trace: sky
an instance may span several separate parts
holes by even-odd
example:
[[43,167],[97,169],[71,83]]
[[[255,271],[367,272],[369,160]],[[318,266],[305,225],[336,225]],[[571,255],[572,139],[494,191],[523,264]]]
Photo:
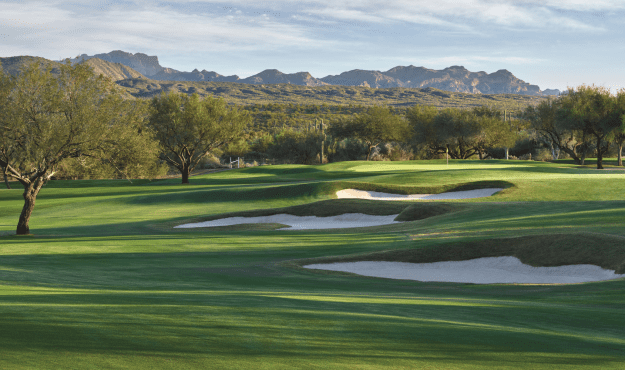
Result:
[[319,78],[355,69],[386,71],[394,67],[411,65],[437,69],[459,64],[474,72],[507,69],[517,77],[542,89],[555,88],[562,90],[583,84],[605,86],[615,91],[625,87],[625,0],[416,0],[354,1],[348,0],[246,1],[199,0],[195,1],[89,0],[62,1],[0,0],[0,57],[27,55],[59,60],[83,54],[90,55],[118,50],[158,56],[161,65],[183,71],[206,70],[245,78],[267,69],[277,69],[285,73],[306,71]]

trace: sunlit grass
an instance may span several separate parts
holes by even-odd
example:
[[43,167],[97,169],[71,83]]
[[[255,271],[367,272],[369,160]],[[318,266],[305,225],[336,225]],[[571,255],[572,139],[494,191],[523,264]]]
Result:
[[[585,246],[613,251],[606,242],[625,240],[625,175],[560,163],[513,161],[449,161],[401,162],[351,162],[314,166],[264,166],[191,177],[191,185],[181,186],[178,179],[154,181],[52,181],[40,192],[31,223],[32,237],[12,236],[22,205],[21,190],[0,190],[0,367],[5,368],[390,368],[603,368],[621,368],[625,358],[624,280],[572,285],[479,285],[448,283],[430,283],[361,277],[299,268],[296,261],[315,258],[354,256],[415,248],[442,248],[451,243],[481,247],[479,241],[517,237],[528,242],[541,235],[569,234],[581,257]],[[488,181],[504,181],[508,187],[493,197],[433,203],[427,218],[374,228],[324,231],[279,231],[250,227],[223,229],[172,229],[175,224],[239,212],[262,212],[288,206],[294,212],[335,212],[332,208],[317,210],[320,201],[333,202],[336,184],[358,184],[375,187],[443,190],[447,186]],[[389,208],[408,207],[415,202],[399,202]],[[370,207],[346,202],[340,208]]]

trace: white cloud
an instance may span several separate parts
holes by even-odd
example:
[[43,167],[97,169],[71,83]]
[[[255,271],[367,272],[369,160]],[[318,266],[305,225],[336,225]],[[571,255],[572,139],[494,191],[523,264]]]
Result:
[[71,11],[60,9],[51,4],[45,3],[31,4],[27,7],[10,3],[0,4],[3,11],[0,15],[0,33],[8,35],[4,40],[3,50],[7,51],[19,47],[34,55],[50,55],[54,51],[54,59],[59,54],[74,56],[78,53],[103,52],[119,48],[163,50],[187,50],[191,52],[200,50],[239,51],[277,48],[326,47],[337,43],[316,38],[299,25],[280,22],[268,17],[252,17],[234,13],[227,16],[218,16],[203,14],[187,14],[147,5],[140,9],[131,11],[118,7],[93,13],[75,14]]

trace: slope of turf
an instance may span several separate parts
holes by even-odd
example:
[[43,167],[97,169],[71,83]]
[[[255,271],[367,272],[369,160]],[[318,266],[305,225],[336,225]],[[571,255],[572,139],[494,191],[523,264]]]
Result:
[[[352,368],[539,369],[570,368],[621,368],[625,358],[625,280],[563,286],[472,285],[449,283],[425,283],[321,273],[295,267],[294,261],[319,258],[339,258],[397,251],[421,258],[448,258],[451,250],[462,258],[484,253],[517,253],[532,264],[588,261],[622,263],[625,210],[625,174],[580,168],[572,164],[511,161],[415,161],[409,162],[353,162],[314,166],[266,166],[191,177],[191,185],[181,187],[175,180],[145,181],[52,182],[40,192],[31,223],[32,237],[12,237],[22,204],[21,190],[0,190],[0,367],[13,369],[134,368]],[[211,218],[230,213],[273,210],[288,207],[295,212],[333,212],[358,207],[379,213],[398,206],[412,221],[373,228],[290,232],[245,227],[217,230],[174,230],[172,226],[191,219]],[[365,202],[335,203],[334,194],[341,182],[400,189],[413,187],[435,189],[493,181],[506,182],[506,189],[490,198],[420,203],[400,202],[378,207]]]
[[[361,261],[381,261],[423,263],[446,261],[462,261],[485,257],[515,256],[525,264],[537,267],[542,267],[584,264],[590,264],[599,266],[605,269],[614,270],[618,274],[625,274],[625,237],[588,233],[584,234],[572,233],[565,234],[530,235],[519,237],[454,242],[444,245],[377,252],[362,255],[328,258],[321,258],[318,263],[348,262]],[[308,261],[297,261],[298,265],[313,263]]]

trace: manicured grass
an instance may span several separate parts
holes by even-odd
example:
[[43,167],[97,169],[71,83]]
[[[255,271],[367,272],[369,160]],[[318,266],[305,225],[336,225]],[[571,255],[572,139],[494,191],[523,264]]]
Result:
[[[451,242],[447,245],[442,245],[377,252],[361,255],[317,259],[321,263],[367,261],[384,261],[422,263],[446,261],[461,261],[485,257],[515,256],[525,264],[537,267],[543,267],[582,264],[590,264],[599,266],[605,269],[615,270],[616,274],[625,274],[625,238],[620,236],[614,236],[602,234],[585,234],[572,233],[564,234],[530,235],[520,237]],[[311,259],[296,262],[300,265],[312,263]]]
[[[408,162],[353,162],[314,166],[266,166],[192,177],[190,186],[178,185],[176,180],[149,181],[58,181],[48,184],[40,193],[31,223],[31,238],[11,235],[22,207],[21,190],[0,190],[0,368],[347,368],[419,368],[500,369],[621,368],[625,360],[625,280],[571,285],[482,285],[420,282],[371,278],[299,268],[302,260],[321,258],[345,259],[372,256],[437,260],[510,253],[535,266],[588,262],[619,269],[624,260],[625,174],[581,168],[573,164],[514,161],[452,161]],[[294,214],[330,215],[357,210],[372,214],[399,214],[408,222],[371,228],[275,232],[269,224],[213,229],[172,229],[173,225],[236,213],[259,214],[286,210]],[[436,202],[383,202],[335,199],[334,191],[357,184],[365,190],[397,189],[426,189],[438,192],[463,186],[487,187],[496,182],[506,189],[490,198]]]

